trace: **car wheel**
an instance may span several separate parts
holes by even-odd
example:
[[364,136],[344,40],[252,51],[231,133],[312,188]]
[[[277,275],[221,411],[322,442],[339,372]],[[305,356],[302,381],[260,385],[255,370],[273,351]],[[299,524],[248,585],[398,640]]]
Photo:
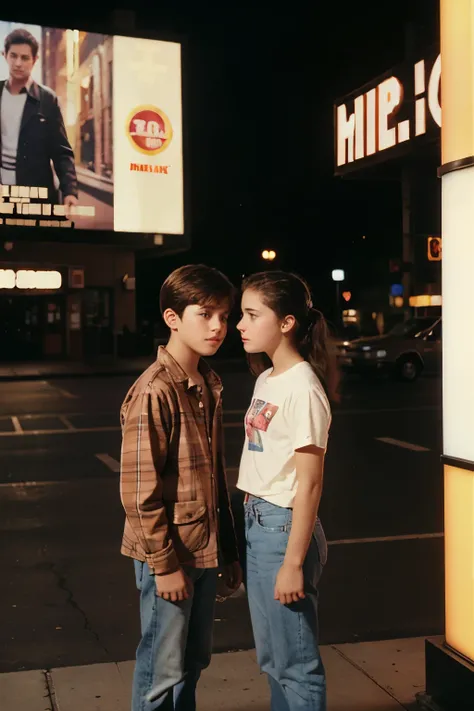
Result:
[[404,356],[397,361],[396,374],[398,379],[407,382],[414,382],[420,376],[422,369],[422,364],[420,360],[417,356]]

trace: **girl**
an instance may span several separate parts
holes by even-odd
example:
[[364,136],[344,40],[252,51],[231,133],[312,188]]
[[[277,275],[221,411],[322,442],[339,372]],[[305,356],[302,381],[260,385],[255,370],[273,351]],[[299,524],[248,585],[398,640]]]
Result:
[[309,288],[301,278],[289,273],[273,271],[260,273],[247,278],[243,283],[242,318],[238,325],[252,372],[258,376],[252,401],[245,420],[246,435],[237,487],[245,492],[245,524],[247,548],[247,589],[258,660],[270,681],[272,711],[326,711],[326,689],[325,674],[318,646],[317,585],[327,557],[327,543],[317,514],[322,491],[324,458],[331,419],[329,397],[337,399],[337,370],[328,350],[327,327],[323,315],[313,308]]

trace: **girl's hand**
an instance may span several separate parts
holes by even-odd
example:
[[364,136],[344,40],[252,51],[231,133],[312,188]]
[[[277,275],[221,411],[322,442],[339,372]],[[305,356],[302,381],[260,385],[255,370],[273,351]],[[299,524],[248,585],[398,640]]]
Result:
[[295,566],[284,562],[277,575],[274,593],[274,599],[280,602],[287,605],[305,598],[303,569],[299,566]]

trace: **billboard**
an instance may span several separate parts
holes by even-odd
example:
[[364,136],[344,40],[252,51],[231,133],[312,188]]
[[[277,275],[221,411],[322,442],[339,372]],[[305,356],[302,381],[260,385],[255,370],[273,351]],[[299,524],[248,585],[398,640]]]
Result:
[[181,47],[180,43],[85,32],[75,29],[62,29],[0,21],[0,47],[4,50],[0,62],[0,224],[11,226],[71,227],[122,232],[180,235],[184,233],[184,194],[183,186]]

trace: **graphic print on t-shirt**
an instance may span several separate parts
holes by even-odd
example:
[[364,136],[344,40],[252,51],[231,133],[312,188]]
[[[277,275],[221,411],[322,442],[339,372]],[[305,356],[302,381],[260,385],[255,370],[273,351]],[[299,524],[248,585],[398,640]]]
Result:
[[247,437],[249,442],[249,450],[260,452],[264,451],[262,439],[260,432],[266,432],[273,418],[278,410],[279,407],[260,399],[253,399],[250,407],[247,413],[245,424]]

